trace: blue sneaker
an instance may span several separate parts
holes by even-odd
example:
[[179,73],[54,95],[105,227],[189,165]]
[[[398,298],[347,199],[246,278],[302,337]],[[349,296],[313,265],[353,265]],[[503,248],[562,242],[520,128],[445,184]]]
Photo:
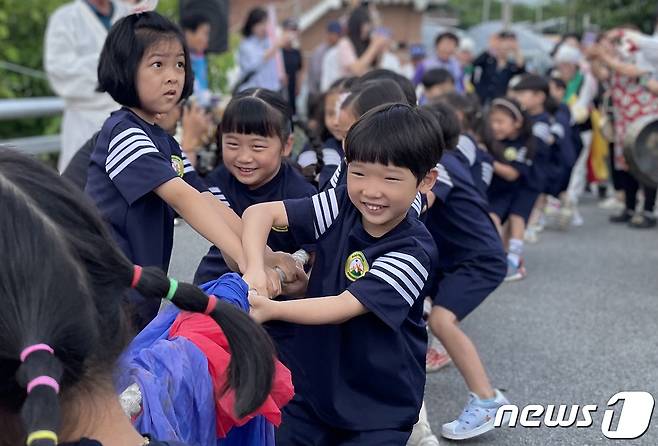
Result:
[[505,282],[509,282],[518,281],[523,279],[527,276],[527,272],[525,268],[523,258],[521,260],[518,267],[514,266],[511,262],[508,261],[508,269],[507,274],[504,280]]
[[495,416],[498,408],[509,403],[507,399],[499,390],[495,390],[495,397],[493,402],[483,402],[478,396],[473,393],[469,393],[469,400],[458,419],[449,423],[443,424],[441,433],[444,438],[454,440],[462,440],[476,437],[494,429]]

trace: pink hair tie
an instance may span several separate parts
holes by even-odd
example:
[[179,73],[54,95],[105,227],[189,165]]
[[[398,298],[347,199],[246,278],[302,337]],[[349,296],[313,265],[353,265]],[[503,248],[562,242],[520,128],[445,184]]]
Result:
[[139,265],[134,265],[134,267],[133,276],[131,284],[131,288],[136,288],[141,278],[142,272],[142,267]]
[[212,313],[216,307],[217,303],[217,297],[213,295],[210,295],[208,301],[207,306],[204,312],[204,314],[208,315]]
[[54,350],[49,345],[41,343],[42,344],[36,344],[26,347],[20,354],[20,358],[21,362],[25,362],[28,356],[35,352],[40,351],[46,351],[51,354],[54,354]]
[[51,377],[47,376],[40,376],[28,382],[27,389],[28,395],[35,387],[40,386],[47,386],[52,388],[58,395],[60,387],[57,381]]

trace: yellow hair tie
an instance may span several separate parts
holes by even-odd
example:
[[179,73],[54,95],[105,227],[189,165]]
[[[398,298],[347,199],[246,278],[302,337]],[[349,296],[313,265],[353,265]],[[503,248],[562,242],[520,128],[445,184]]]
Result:
[[56,445],[58,442],[58,437],[56,433],[52,431],[48,430],[39,430],[30,434],[27,438],[26,444],[29,446],[35,441],[40,440],[52,440]]

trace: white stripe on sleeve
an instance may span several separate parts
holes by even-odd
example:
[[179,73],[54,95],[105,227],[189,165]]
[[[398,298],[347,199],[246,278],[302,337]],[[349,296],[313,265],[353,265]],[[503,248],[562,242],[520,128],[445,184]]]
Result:
[[453,187],[453,183],[451,178],[449,174],[445,168],[441,163],[438,163],[436,167],[437,167],[438,171],[438,181],[443,183],[450,187],[451,188]]
[[319,195],[314,195],[312,198],[315,214],[315,221],[317,228],[318,235],[323,235],[327,227],[325,223],[324,217],[322,211],[322,207],[319,199]]
[[120,133],[111,140],[109,144],[109,148],[108,152],[111,152],[115,145],[116,145],[129,135],[140,135],[145,136],[148,140],[148,136],[141,128],[132,127],[134,128],[129,128]]
[[340,155],[335,149],[329,148],[323,148],[322,153],[323,161],[324,165],[340,165],[342,160]]
[[341,172],[342,166],[342,162],[340,163],[336,169],[336,170],[330,180],[330,183],[331,187],[335,188],[338,182]]
[[330,201],[332,213],[332,216],[334,220],[338,217],[338,213],[339,213],[336,194],[334,189],[329,189],[328,194]]
[[317,164],[317,154],[312,150],[308,150],[300,153],[297,160],[298,165],[303,168],[307,167],[313,164]]
[[397,281],[384,272],[380,270],[373,268],[368,272],[382,279],[395,289],[405,300],[409,305],[409,306],[413,306],[414,302],[414,298],[409,295],[398,283]]
[[490,185],[492,180],[493,174],[493,167],[491,164],[487,163],[482,163],[482,181],[488,186]]
[[417,212],[418,216],[420,216],[422,211],[422,199],[420,193],[417,193],[416,197],[413,202],[412,205],[413,209]]
[[330,189],[326,191],[315,195],[312,198],[315,215],[314,222],[316,230],[316,238],[324,234],[332,225],[338,216],[339,211],[336,194],[334,189]]
[[181,148],[182,159],[183,159],[184,170],[184,174],[185,174],[196,171],[187,157],[184,151],[183,152]]
[[374,260],[370,273],[382,279],[396,290],[405,300],[411,307],[421,294],[425,286],[428,276],[427,270],[411,255],[399,252],[390,252]]
[[415,258],[413,256],[403,253],[393,251],[386,254],[388,256],[400,259],[405,261],[414,267],[419,274],[426,281],[429,275],[429,274],[425,267]]
[[550,128],[552,133],[559,139],[563,139],[565,135],[565,130],[564,128],[561,124],[556,122]]
[[412,279],[415,285],[414,289],[418,289],[419,294],[426,282],[416,273],[413,268],[401,261],[392,257],[382,256],[376,260],[375,264],[387,264],[400,270],[407,274],[408,277]]
[[139,150],[131,155],[113,170],[111,172],[106,168],[107,173],[109,174],[109,178],[113,179],[120,173],[129,165],[134,161],[140,157],[148,153],[159,153],[155,148],[147,147]]
[[126,149],[131,150],[137,145],[144,145],[155,146],[151,140],[148,136],[139,134],[134,134],[123,140],[119,143],[114,146],[109,146],[108,157],[107,155],[106,164],[109,164],[118,157],[123,155]]
[[231,206],[228,200],[219,187],[209,187],[208,190],[209,191],[220,201],[229,207],[231,207]]
[[476,161],[477,155],[477,148],[470,138],[464,135],[460,135],[458,144],[457,149],[466,157],[472,167]]

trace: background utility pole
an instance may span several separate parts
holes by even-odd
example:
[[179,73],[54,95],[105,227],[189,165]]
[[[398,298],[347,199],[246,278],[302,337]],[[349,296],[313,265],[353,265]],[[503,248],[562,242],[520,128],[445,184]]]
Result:
[[490,19],[491,5],[491,0],[483,0],[483,4],[482,21],[487,23]]
[[511,25],[512,21],[512,9],[513,5],[511,0],[503,0],[502,5],[502,20],[504,28],[505,29],[509,29]]

